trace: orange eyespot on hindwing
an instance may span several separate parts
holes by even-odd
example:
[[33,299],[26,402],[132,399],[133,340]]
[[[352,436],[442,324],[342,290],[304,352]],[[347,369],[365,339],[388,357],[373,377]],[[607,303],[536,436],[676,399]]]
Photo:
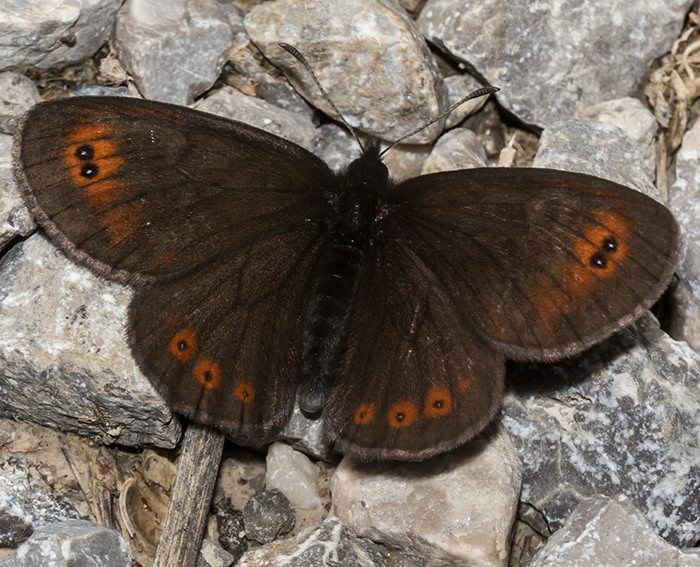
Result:
[[197,347],[197,341],[195,333],[192,328],[183,328],[174,334],[169,343],[168,348],[171,354],[180,362],[184,364],[188,363],[193,357],[195,355]]
[[215,389],[220,385],[221,379],[221,371],[219,365],[212,360],[206,357],[201,357],[196,361],[192,371],[195,378],[205,389]]
[[353,418],[353,422],[357,425],[366,425],[373,421],[375,410],[375,403],[364,403],[359,405],[354,414]]
[[395,404],[388,410],[387,417],[390,427],[397,429],[399,428],[406,427],[414,423],[418,415],[418,411],[415,404],[407,401],[402,401]]
[[453,404],[452,396],[448,388],[432,387],[427,392],[424,403],[424,416],[431,418],[438,417],[451,413]]
[[461,393],[469,391],[471,388],[471,380],[467,377],[463,377],[456,382],[456,385],[457,391]]
[[245,382],[241,382],[235,389],[235,396],[241,403],[246,404],[250,403],[254,400],[255,394],[255,389],[249,384]]

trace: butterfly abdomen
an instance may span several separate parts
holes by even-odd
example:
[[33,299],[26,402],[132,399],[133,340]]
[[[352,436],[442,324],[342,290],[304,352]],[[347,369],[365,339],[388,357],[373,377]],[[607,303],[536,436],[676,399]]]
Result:
[[322,263],[315,282],[311,301],[307,309],[302,336],[301,384],[299,394],[299,404],[302,410],[311,413],[317,413],[322,409],[327,391],[338,369],[338,364],[342,355],[348,321],[354,300],[359,275],[365,255],[364,248],[355,245],[335,241],[328,249],[326,257]]
[[379,195],[385,192],[389,183],[387,167],[380,161],[378,145],[370,145],[359,158],[351,162],[347,170],[337,178],[341,197],[333,230],[333,238],[318,266],[302,332],[302,353],[299,394],[298,398],[300,409],[310,413],[316,413],[323,409],[325,398],[335,379],[345,347],[349,319],[355,299],[357,284],[373,234],[377,212]]

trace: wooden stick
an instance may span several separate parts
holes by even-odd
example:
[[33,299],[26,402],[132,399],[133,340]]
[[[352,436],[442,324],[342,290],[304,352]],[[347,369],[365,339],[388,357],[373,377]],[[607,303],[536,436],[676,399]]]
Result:
[[171,494],[168,512],[154,561],[153,567],[195,567],[197,561],[220,463],[224,444],[224,435],[207,427],[190,423],[186,430],[183,439],[176,480]]

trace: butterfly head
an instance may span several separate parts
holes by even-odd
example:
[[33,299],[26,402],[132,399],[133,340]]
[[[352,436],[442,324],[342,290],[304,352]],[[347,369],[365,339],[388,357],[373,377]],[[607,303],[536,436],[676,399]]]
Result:
[[343,241],[358,242],[368,239],[372,224],[376,216],[377,207],[381,197],[386,191],[390,183],[388,170],[379,157],[379,144],[372,144],[364,150],[361,156],[350,163],[342,178],[341,199],[339,209],[339,216],[338,233]]

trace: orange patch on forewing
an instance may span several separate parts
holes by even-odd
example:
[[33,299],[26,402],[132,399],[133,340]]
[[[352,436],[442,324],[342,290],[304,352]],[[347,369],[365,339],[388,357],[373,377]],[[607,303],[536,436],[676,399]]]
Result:
[[138,219],[131,211],[127,211],[126,207],[121,207],[104,214],[102,218],[102,223],[109,236],[111,245],[117,245],[124,240],[133,236],[138,227],[137,225]]
[[[126,161],[120,156],[118,144],[113,140],[113,129],[105,124],[82,123],[68,136],[69,142],[64,153],[64,161],[67,167],[69,178],[76,186],[92,188],[86,195],[87,200],[98,199],[98,206],[104,205],[107,196],[119,189],[119,185],[115,183],[105,183],[107,179],[119,171]],[[96,172],[90,176],[83,175],[85,166]],[[90,153],[88,157],[80,155],[80,149],[85,149]]]
[[401,401],[390,407],[387,414],[388,423],[392,428],[396,429],[409,426],[414,423],[418,415],[418,411],[415,404],[407,401]]
[[242,403],[245,404],[251,403],[254,399],[255,395],[255,389],[249,384],[245,382],[241,382],[236,388],[234,393],[236,398]]
[[206,357],[200,357],[195,363],[192,373],[195,378],[205,389],[209,390],[217,388],[221,382],[221,371],[219,365],[211,359]]
[[165,268],[173,263],[178,256],[174,253],[156,257],[151,261],[149,265],[150,269],[155,270]]
[[359,405],[354,414],[353,420],[356,425],[367,425],[373,420],[375,411],[375,403],[364,403]]
[[453,402],[451,393],[448,388],[432,387],[427,392],[424,403],[424,415],[430,418],[439,417],[451,413]]
[[534,313],[538,320],[544,324],[550,333],[554,332],[553,321],[559,319],[569,306],[568,294],[552,283],[545,283],[539,282],[540,287],[538,291],[537,300],[532,306]]
[[456,387],[458,392],[463,393],[469,391],[471,388],[471,381],[469,378],[465,377],[460,379],[456,382]]
[[173,335],[169,343],[168,349],[173,356],[180,362],[184,364],[188,363],[193,357],[196,352],[197,346],[197,342],[196,335],[193,329],[189,328],[183,328]]
[[[534,307],[536,317],[551,328],[551,323],[568,310],[571,299],[581,298],[589,295],[599,279],[606,279],[613,276],[619,263],[628,255],[627,241],[630,231],[629,223],[621,216],[606,210],[595,210],[591,212],[599,224],[588,224],[581,227],[582,237],[573,241],[573,250],[576,260],[569,260],[561,276],[561,288],[551,283],[543,284],[540,280],[537,295],[538,300]],[[596,256],[600,256],[605,263],[605,267],[593,267],[591,263]],[[606,250],[605,245],[606,239],[613,239],[616,250]]]

